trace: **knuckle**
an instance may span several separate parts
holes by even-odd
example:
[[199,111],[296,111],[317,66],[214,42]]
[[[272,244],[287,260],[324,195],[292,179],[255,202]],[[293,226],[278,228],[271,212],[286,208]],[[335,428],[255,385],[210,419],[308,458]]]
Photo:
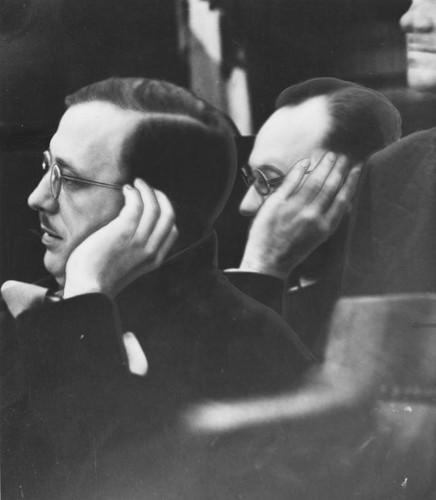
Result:
[[151,246],[146,246],[143,251],[143,257],[146,262],[150,262],[149,261],[154,259],[155,255],[156,252],[155,252],[154,248],[150,247]]
[[350,161],[348,157],[344,154],[339,154],[337,159],[336,166],[337,168],[342,169],[349,165]]
[[333,228],[331,223],[327,220],[323,220],[319,222],[319,230],[322,234],[326,236],[330,234],[334,228]]
[[125,245],[131,242],[132,230],[130,225],[126,225],[120,232],[118,236],[118,240],[121,245]]
[[326,167],[330,168],[332,166],[331,165],[335,164],[337,160],[337,156],[334,152],[330,151],[331,152],[328,152],[322,157],[318,163],[319,167]]
[[336,199],[336,205],[337,205],[339,209],[344,210],[349,206],[351,206],[351,200],[343,193],[339,193]]
[[341,184],[343,180],[343,176],[340,173],[336,172],[332,172],[327,180],[325,184],[331,189],[335,189],[336,188]]
[[302,217],[304,221],[308,224],[313,225],[318,223],[319,221],[319,215],[318,211],[312,208],[306,208],[302,213]]
[[319,177],[314,176],[310,178],[309,179],[308,186],[309,187],[313,190],[319,190],[323,187],[324,183],[319,179]]
[[160,217],[161,213],[161,210],[159,205],[155,202],[153,202],[150,207],[149,209],[150,213],[153,218],[157,218]]
[[336,201],[338,205],[346,204],[348,200],[348,198],[345,193],[341,192],[336,196]]

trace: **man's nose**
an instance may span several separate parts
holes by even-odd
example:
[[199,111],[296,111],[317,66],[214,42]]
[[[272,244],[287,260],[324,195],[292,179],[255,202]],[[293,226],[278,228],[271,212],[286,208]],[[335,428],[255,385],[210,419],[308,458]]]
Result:
[[43,210],[48,212],[52,212],[56,210],[58,204],[51,194],[49,177],[51,173],[47,172],[43,177],[39,183],[33,191],[28,198],[28,204],[31,209],[36,210]]
[[254,186],[251,186],[246,193],[240,204],[239,209],[240,214],[244,216],[254,216],[262,204],[264,200],[264,196],[258,193]]
[[403,31],[407,33],[413,32],[424,33],[432,31],[435,27],[433,25],[431,13],[429,13],[429,9],[436,8],[422,3],[418,3],[414,1],[407,12],[401,17],[400,21],[400,25]]

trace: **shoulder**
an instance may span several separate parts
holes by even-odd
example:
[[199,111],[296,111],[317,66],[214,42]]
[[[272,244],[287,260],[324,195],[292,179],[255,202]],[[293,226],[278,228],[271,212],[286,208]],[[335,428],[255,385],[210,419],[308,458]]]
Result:
[[407,136],[394,143],[370,157],[366,165],[362,179],[361,184],[370,187],[371,192],[379,189],[389,197],[396,196],[397,186],[400,191],[405,186],[419,186],[419,190],[433,184],[436,180],[436,127],[428,130],[417,132]]
[[215,269],[212,272],[208,273],[201,285],[196,291],[199,302],[208,302],[208,310],[215,316],[221,312],[220,319],[225,320],[226,318],[246,324],[262,323],[265,322],[276,324],[277,315],[270,309],[243,292],[229,281],[222,271]]
[[436,154],[436,127],[429,129],[413,133],[404,137],[371,156],[369,162],[373,167],[380,168],[387,165],[392,165],[393,162],[400,163],[401,165],[406,164],[412,159],[417,159],[428,156],[430,154]]
[[[313,359],[295,333],[277,313],[245,295],[227,281],[221,272],[214,272],[203,282],[207,284],[207,293],[202,287],[194,292],[194,309],[190,311],[186,327],[196,333],[190,337],[194,342],[193,360],[205,394],[209,397],[229,397],[245,395],[263,394],[273,391],[286,390],[298,383]],[[191,302],[186,304],[186,309],[190,307]]]
[[207,293],[199,292],[198,301],[203,312],[203,319],[213,327],[208,330],[210,335],[214,330],[223,341],[226,337],[231,343],[236,341],[249,344],[267,344],[273,348],[280,348],[294,353],[296,358],[310,359],[311,356],[291,327],[284,321],[278,313],[245,294],[228,281],[221,271],[215,270],[207,279]]

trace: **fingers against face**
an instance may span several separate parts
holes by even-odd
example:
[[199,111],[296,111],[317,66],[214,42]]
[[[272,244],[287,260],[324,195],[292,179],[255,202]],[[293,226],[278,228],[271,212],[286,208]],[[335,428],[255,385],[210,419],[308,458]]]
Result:
[[145,255],[154,259],[156,263],[160,263],[174,243],[178,235],[175,223],[175,214],[172,206],[165,194],[148,186],[142,179],[136,179],[134,185],[142,198],[143,208],[143,212],[135,234],[135,241],[142,249]]
[[140,215],[140,219],[136,231],[135,238],[142,242],[146,242],[149,238],[159,220],[161,213],[161,209],[154,190],[141,179],[137,178],[134,182],[134,187],[141,199],[142,207],[142,211]]
[[327,152],[321,158],[304,181],[298,193],[299,198],[304,199],[306,204],[310,204],[318,195],[323,188],[324,184],[330,173],[335,166],[337,161],[337,155],[331,152]]
[[319,211],[324,212],[329,208],[334,201],[341,187],[346,180],[350,170],[350,160],[344,155],[338,155],[336,159],[335,163],[325,179],[322,188],[318,193],[312,203],[316,204]]
[[110,224],[118,227],[120,234],[126,237],[127,240],[131,240],[135,234],[141,219],[144,208],[140,193],[130,185],[125,185],[123,188],[123,192],[125,200],[124,205],[119,214]]
[[298,189],[302,181],[307,170],[310,166],[310,159],[301,159],[292,167],[288,173],[280,186],[276,189],[277,196],[282,196],[285,198],[292,196]]
[[153,230],[148,239],[147,246],[147,251],[157,255],[166,249],[168,245],[172,245],[177,237],[177,230],[175,224],[175,214],[172,206],[166,195],[156,189],[155,194],[157,202],[160,208],[160,215],[155,225]]
[[159,249],[157,251],[155,258],[155,262],[156,266],[160,264],[165,258],[170,250],[173,246],[177,239],[178,235],[178,231],[175,225],[173,225],[170,231],[162,242]]
[[125,186],[123,190],[125,198],[125,204],[118,218],[118,222],[122,227],[130,243],[134,244],[139,248],[147,255],[156,259],[163,259],[166,254],[177,238],[178,234],[175,224],[175,215],[171,204],[167,197],[161,192],[153,189],[140,178],[134,180],[134,187],[129,186]]
[[352,168],[346,180],[338,192],[334,200],[327,211],[326,216],[327,221],[331,226],[332,228],[336,228],[345,212],[347,208],[351,205],[352,199],[356,191],[362,168],[362,163]]

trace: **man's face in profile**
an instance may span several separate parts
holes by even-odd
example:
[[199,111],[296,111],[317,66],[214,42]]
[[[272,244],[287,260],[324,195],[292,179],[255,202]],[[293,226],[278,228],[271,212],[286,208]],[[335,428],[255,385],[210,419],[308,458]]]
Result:
[[413,0],[412,4],[408,11],[403,15],[400,22],[402,29],[406,32],[408,66],[408,82],[409,86],[418,90],[436,91],[436,0]]
[[[251,173],[259,169],[266,179],[270,179],[287,174],[293,165],[299,160],[306,158],[312,159],[312,164],[317,162],[325,152],[323,145],[331,127],[331,119],[328,104],[328,98],[324,96],[319,96],[307,100],[295,106],[285,106],[274,112],[261,128],[258,134],[248,162],[247,170]],[[255,182],[248,190],[239,207],[240,213],[246,216],[254,216],[266,197],[260,191]]]
[[[103,102],[93,102],[71,106],[62,117],[57,131],[50,143],[49,153],[51,164],[56,163],[61,173],[69,176],[112,184],[122,184],[125,180],[125,175],[120,167],[120,152],[124,139],[133,129],[138,119],[136,113],[120,109],[111,104]],[[61,191],[57,200],[52,196],[50,188],[50,170],[42,179],[28,199],[29,206],[38,211],[43,235],[42,242],[46,248],[44,259],[44,266],[56,279],[60,285],[64,285],[66,263],[71,253],[85,238],[110,221],[118,214],[123,204],[123,196],[120,190],[107,188],[63,179]]]

